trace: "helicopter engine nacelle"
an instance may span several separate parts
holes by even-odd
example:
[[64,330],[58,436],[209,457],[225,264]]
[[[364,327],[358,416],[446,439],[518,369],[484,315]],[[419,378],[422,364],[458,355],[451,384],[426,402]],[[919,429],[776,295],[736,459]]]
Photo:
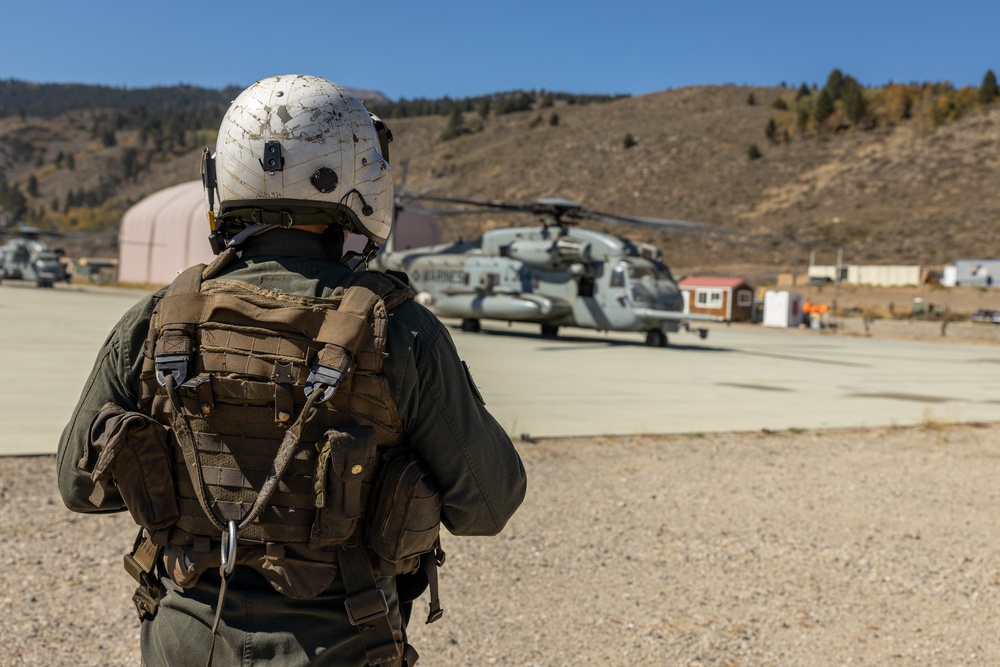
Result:
[[591,262],[591,244],[586,241],[566,237],[562,237],[552,241],[547,241],[518,239],[502,249],[502,254],[532,267],[548,269],[562,269],[574,264]]

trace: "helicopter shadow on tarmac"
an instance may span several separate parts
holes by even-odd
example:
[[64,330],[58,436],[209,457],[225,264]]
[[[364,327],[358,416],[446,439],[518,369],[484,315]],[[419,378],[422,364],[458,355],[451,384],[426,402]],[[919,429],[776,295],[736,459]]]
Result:
[[[556,337],[548,337],[531,332],[490,328],[482,328],[479,332],[471,333],[462,331],[461,325],[454,325],[448,324],[448,328],[454,332],[459,332],[465,335],[480,336],[484,335],[526,340],[538,343],[552,343],[538,349],[546,351],[565,351],[578,350],[582,347],[592,349],[628,347],[650,348],[650,352],[654,353],[655,349],[640,340],[630,340],[618,338],[611,338],[601,339],[590,336],[581,335],[577,336],[561,333]],[[672,342],[660,349],[695,352],[739,352],[734,349],[702,344],[694,345],[676,344]],[[576,345],[567,345],[572,342]]]

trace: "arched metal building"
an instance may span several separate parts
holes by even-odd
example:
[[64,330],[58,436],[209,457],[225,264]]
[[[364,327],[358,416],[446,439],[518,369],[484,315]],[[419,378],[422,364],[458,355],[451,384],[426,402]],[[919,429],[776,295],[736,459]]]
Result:
[[[169,283],[184,269],[195,264],[210,262],[214,257],[208,241],[209,228],[205,210],[204,192],[200,179],[167,188],[144,198],[126,211],[121,220],[119,239],[118,282],[148,285],[160,285]],[[396,247],[403,249],[440,243],[441,237],[440,229],[433,217],[404,211],[396,222],[395,241]],[[360,251],[364,245],[364,238],[357,235],[350,235],[346,248]]]

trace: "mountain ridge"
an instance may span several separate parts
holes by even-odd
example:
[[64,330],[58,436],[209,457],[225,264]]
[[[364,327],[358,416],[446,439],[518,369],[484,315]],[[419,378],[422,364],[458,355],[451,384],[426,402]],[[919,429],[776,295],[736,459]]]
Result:
[[[773,140],[764,131],[778,112],[774,104],[791,94],[783,87],[697,86],[589,104],[575,104],[558,99],[545,106],[536,102],[531,110],[483,116],[472,109],[457,115],[388,119],[395,138],[390,151],[397,184],[408,191],[521,202],[554,195],[600,211],[706,222],[754,235],[787,237],[814,244],[820,263],[833,263],[833,249],[840,246],[848,263],[941,265],[962,257],[1000,256],[1000,196],[1000,105],[992,103],[930,130],[908,123]],[[23,189],[34,176],[38,196],[29,196],[30,206],[72,229],[91,228],[87,214],[111,228],[125,206],[156,190],[199,177],[198,158],[202,146],[215,144],[212,131],[191,132],[166,157],[113,186],[113,195],[93,209],[65,209],[68,193],[95,190],[109,174],[122,172],[123,154],[131,147],[142,157],[139,130],[115,130],[113,146],[104,145],[94,131],[104,110],[79,109],[48,119],[12,116],[0,118],[0,174]],[[753,265],[776,271],[807,262],[811,248],[803,244],[760,242],[744,245],[616,228],[615,233],[659,244],[672,266],[701,271],[725,265]],[[489,227],[519,222],[495,216],[447,222],[445,236],[467,238]],[[58,153],[75,155],[75,170],[54,166]]]

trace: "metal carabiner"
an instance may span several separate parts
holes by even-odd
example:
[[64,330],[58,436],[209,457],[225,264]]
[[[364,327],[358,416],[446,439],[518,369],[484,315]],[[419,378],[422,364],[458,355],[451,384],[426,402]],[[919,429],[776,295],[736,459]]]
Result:
[[230,520],[226,531],[223,530],[221,548],[221,563],[220,572],[225,576],[229,576],[234,569],[237,549],[237,528],[235,520]]

